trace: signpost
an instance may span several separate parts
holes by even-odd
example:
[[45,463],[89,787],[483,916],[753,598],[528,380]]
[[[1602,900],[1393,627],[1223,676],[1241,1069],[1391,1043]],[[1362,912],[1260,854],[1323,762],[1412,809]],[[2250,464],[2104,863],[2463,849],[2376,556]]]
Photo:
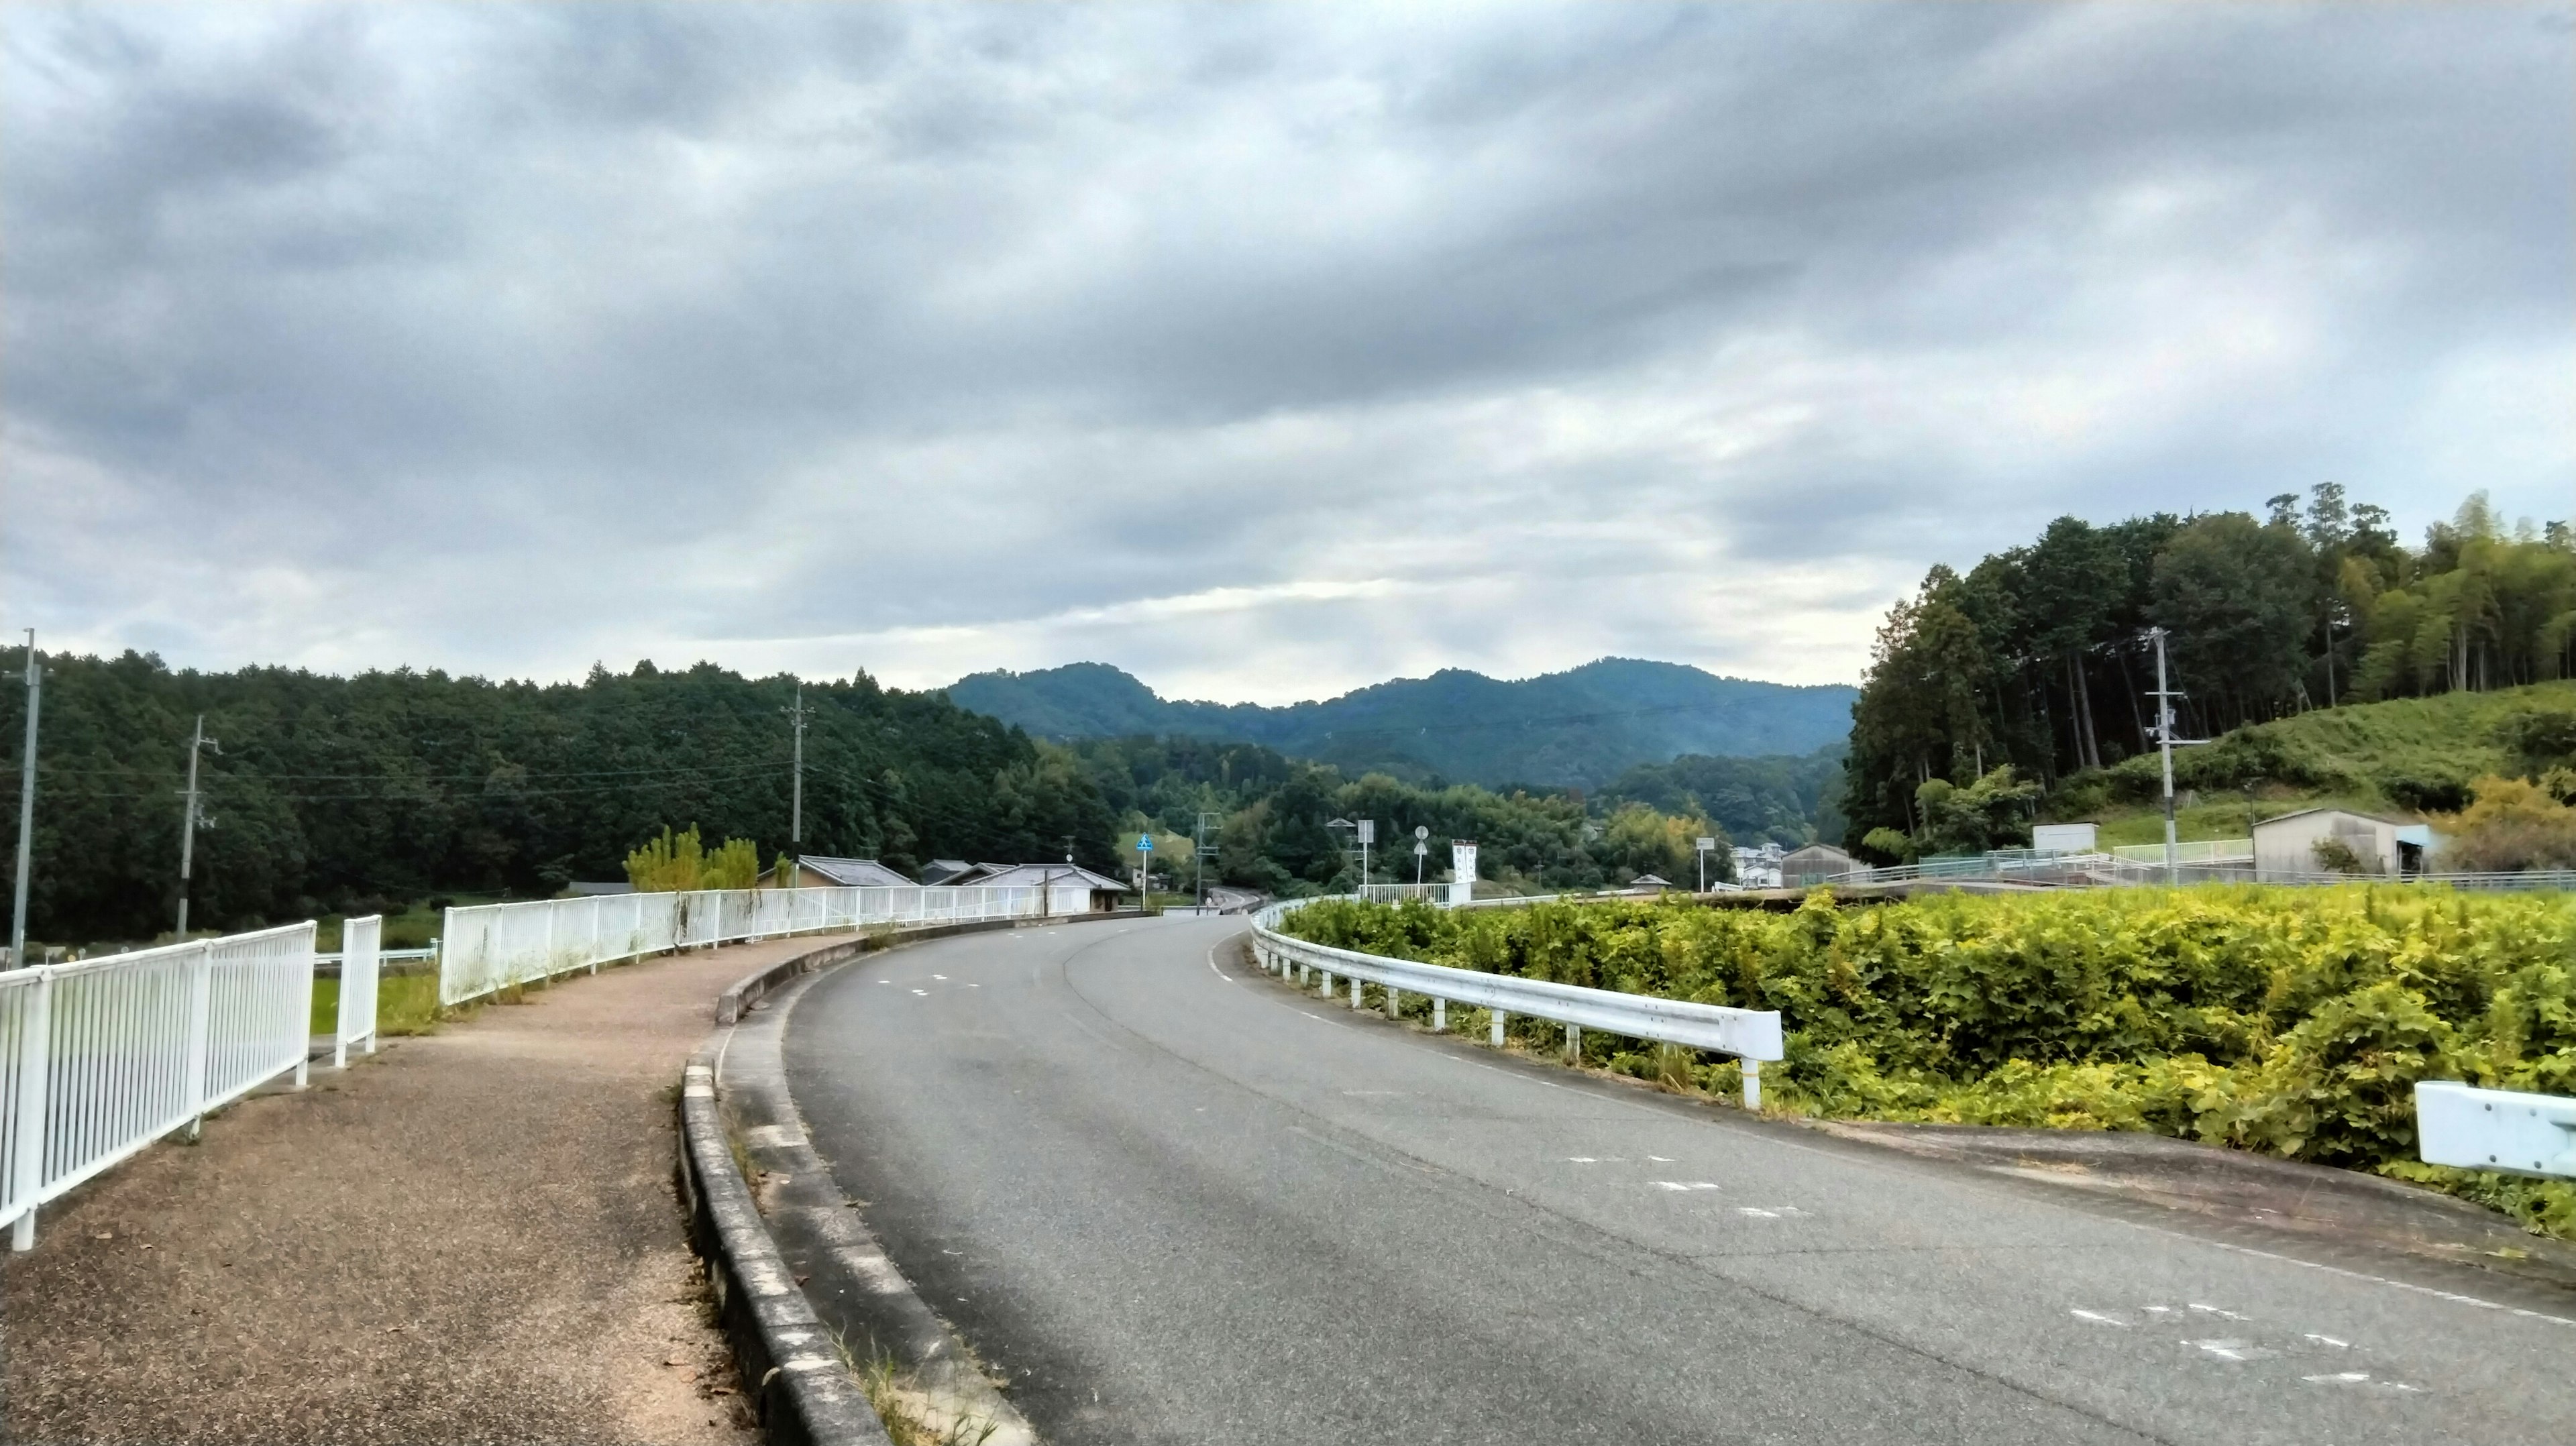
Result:
[[1453,906],[1472,902],[1477,874],[1477,844],[1471,840],[1452,839],[1453,871],[1449,902]]
[[1140,910],[1148,906],[1150,896],[1150,879],[1148,865],[1153,847],[1152,835],[1148,832],[1140,834],[1137,846],[1139,854],[1139,863],[1137,872]]
[[1699,892],[1703,893],[1707,892],[1707,857],[1716,848],[1716,840],[1711,836],[1701,836],[1696,839],[1696,851],[1699,867]]
[[1418,894],[1423,884],[1428,832],[1427,826],[1418,825],[1414,831],[1415,842],[1413,850],[1417,865],[1416,885]]

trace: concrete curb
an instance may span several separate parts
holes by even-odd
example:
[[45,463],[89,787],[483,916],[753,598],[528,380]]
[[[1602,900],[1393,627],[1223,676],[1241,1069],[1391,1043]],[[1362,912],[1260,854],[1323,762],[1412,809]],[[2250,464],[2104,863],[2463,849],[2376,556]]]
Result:
[[[1016,1446],[1037,1441],[1024,1420],[967,1361],[966,1351],[897,1271],[832,1182],[828,1168],[811,1150],[786,1089],[780,1046],[787,1014],[809,975],[879,949],[968,933],[1140,916],[1121,911],[1037,920],[974,921],[835,940],[744,977],[717,998],[717,1032],[691,1057],[682,1085],[679,1177],[693,1244],[705,1261],[723,1329],[733,1349],[747,1396],[768,1440],[786,1446],[890,1446],[890,1438],[804,1285],[810,1278],[844,1298],[855,1282],[873,1302],[865,1340],[850,1342],[860,1356],[890,1358],[916,1375],[934,1414],[972,1415],[995,1424],[988,1446]],[[728,1120],[740,1126],[745,1155],[766,1183],[776,1182],[771,1205],[797,1259],[790,1261],[737,1164]],[[735,1027],[755,1011],[767,1015],[740,1033]]]
[[710,1287],[749,1402],[769,1441],[785,1446],[891,1446],[887,1433],[782,1259],[735,1164],[716,1098],[719,1044],[702,1045],[686,1068],[681,1100],[682,1136],[680,1179],[692,1243],[707,1264]]

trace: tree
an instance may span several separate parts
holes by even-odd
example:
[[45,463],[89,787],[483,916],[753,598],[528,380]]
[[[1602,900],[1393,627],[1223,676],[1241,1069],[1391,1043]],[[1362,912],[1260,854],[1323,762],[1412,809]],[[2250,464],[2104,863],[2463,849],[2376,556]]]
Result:
[[2203,515],[2182,527],[2159,560],[2154,581],[2155,619],[2172,634],[2173,660],[2188,690],[2196,694],[2203,715],[2231,727],[2263,715],[2297,692],[2306,669],[2305,645],[2318,612],[2314,571],[2306,543],[2292,526],[2259,524],[2242,512]]

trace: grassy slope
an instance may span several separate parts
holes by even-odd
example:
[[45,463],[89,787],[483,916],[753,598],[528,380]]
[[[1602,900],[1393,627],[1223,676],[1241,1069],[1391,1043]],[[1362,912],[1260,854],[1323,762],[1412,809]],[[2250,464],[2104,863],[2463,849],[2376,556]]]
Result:
[[[2185,841],[2246,837],[2249,816],[2266,817],[2314,806],[2333,805],[2414,819],[2419,814],[2390,798],[2384,788],[2390,779],[2465,779],[2509,770],[2513,760],[2494,740],[2495,724],[2507,713],[2535,707],[2576,709],[2576,682],[2557,682],[2485,693],[2457,693],[2324,709],[2231,732],[2214,745],[2177,753],[2178,788],[2190,796],[2177,813],[2178,836]],[[2158,761],[2152,754],[2118,764],[2108,780],[2072,780],[2047,806],[2046,817],[2097,820],[2105,846],[2162,841]],[[2257,752],[2289,766],[2246,778],[2239,761]]]

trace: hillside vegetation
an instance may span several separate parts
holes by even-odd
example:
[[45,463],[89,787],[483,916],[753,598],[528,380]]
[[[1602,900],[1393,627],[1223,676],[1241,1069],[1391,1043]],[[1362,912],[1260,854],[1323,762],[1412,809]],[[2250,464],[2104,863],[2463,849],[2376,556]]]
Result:
[[[1787,1059],[1764,1071],[1766,1096],[1782,1109],[1842,1117],[2153,1132],[2414,1179],[2494,1204],[2539,1230],[2576,1237],[2576,1185],[2429,1167],[2416,1161],[2412,1085],[2433,1078],[2563,1095],[2576,1089],[2576,896],[2463,894],[2360,885],[2331,889],[2130,889],[1993,897],[1939,895],[1880,907],[1839,909],[1822,889],[1787,915],[1673,903],[1591,903],[1467,911],[1326,901],[1290,914],[1286,928],[1314,942],[1471,969],[1782,1013]],[[1586,1060],[1622,1071],[1731,1094],[1737,1068],[1586,1033]],[[1556,1039],[1555,1026],[1514,1020],[1522,1036]]]
[[[118,658],[46,657],[29,935],[40,940],[142,939],[172,927],[188,734],[198,712],[222,748],[202,759],[208,826],[197,838],[191,923],[218,928],[391,907],[443,890],[550,894],[571,879],[622,880],[627,852],[674,824],[753,843],[764,860],[789,844],[791,678],[748,679],[705,663],[684,672],[596,670],[581,684],[498,682],[403,670],[344,678],[269,667],[199,674],[130,652]],[[887,689],[865,676],[806,685],[805,853],[878,856],[902,870],[935,855],[1016,860],[1056,856],[1069,836],[1086,863],[1112,867],[1112,816],[1086,772],[1070,757],[937,696]],[[20,738],[25,694],[0,688],[0,737]],[[14,765],[0,775],[0,810],[15,819],[20,779]],[[24,649],[0,650],[0,673],[17,677]]]
[[1604,658],[1566,672],[1511,682],[1457,669],[1379,684],[1332,699],[1280,707],[1164,700],[1117,668],[1090,662],[1034,672],[973,674],[945,690],[953,701],[1052,740],[1174,735],[1240,741],[1338,766],[1349,777],[1377,771],[1410,782],[1599,788],[1633,765],[1668,763],[1680,755],[1804,755],[1836,742],[1849,730],[1854,689],[1842,685],[1801,687],[1720,677],[1686,665]]
[[[2176,750],[2176,789],[2189,800],[2178,812],[2178,835],[2184,839],[2244,837],[2250,820],[2326,803],[2403,817],[2442,817],[2468,807],[2476,780],[2491,776],[2536,778],[2576,764],[2576,682],[2561,681],[2483,692],[2456,692],[2318,710],[2230,731],[2210,744]],[[2046,801],[2043,818],[2100,820],[2105,845],[2161,839],[2160,761],[2151,753],[2068,779]]]
[[2508,712],[2562,705],[2562,693],[2520,693],[2576,673],[2576,536],[2564,522],[2505,524],[2478,494],[2413,547],[2400,543],[2385,512],[2326,486],[2268,499],[2268,514],[2145,515],[2105,526],[2060,517],[2033,543],[1988,556],[1964,573],[1940,565],[1887,616],[1855,713],[1843,798],[1847,841],[1885,859],[1969,844],[1925,795],[1980,788],[1997,800],[2045,791],[2048,812],[2064,818],[2138,801],[2153,790],[2157,708],[2151,627],[2164,631],[2181,737],[2227,736],[2178,759],[2181,787],[2339,799],[2408,811],[2456,811],[2482,773],[2528,771],[2531,750],[2505,732]]

